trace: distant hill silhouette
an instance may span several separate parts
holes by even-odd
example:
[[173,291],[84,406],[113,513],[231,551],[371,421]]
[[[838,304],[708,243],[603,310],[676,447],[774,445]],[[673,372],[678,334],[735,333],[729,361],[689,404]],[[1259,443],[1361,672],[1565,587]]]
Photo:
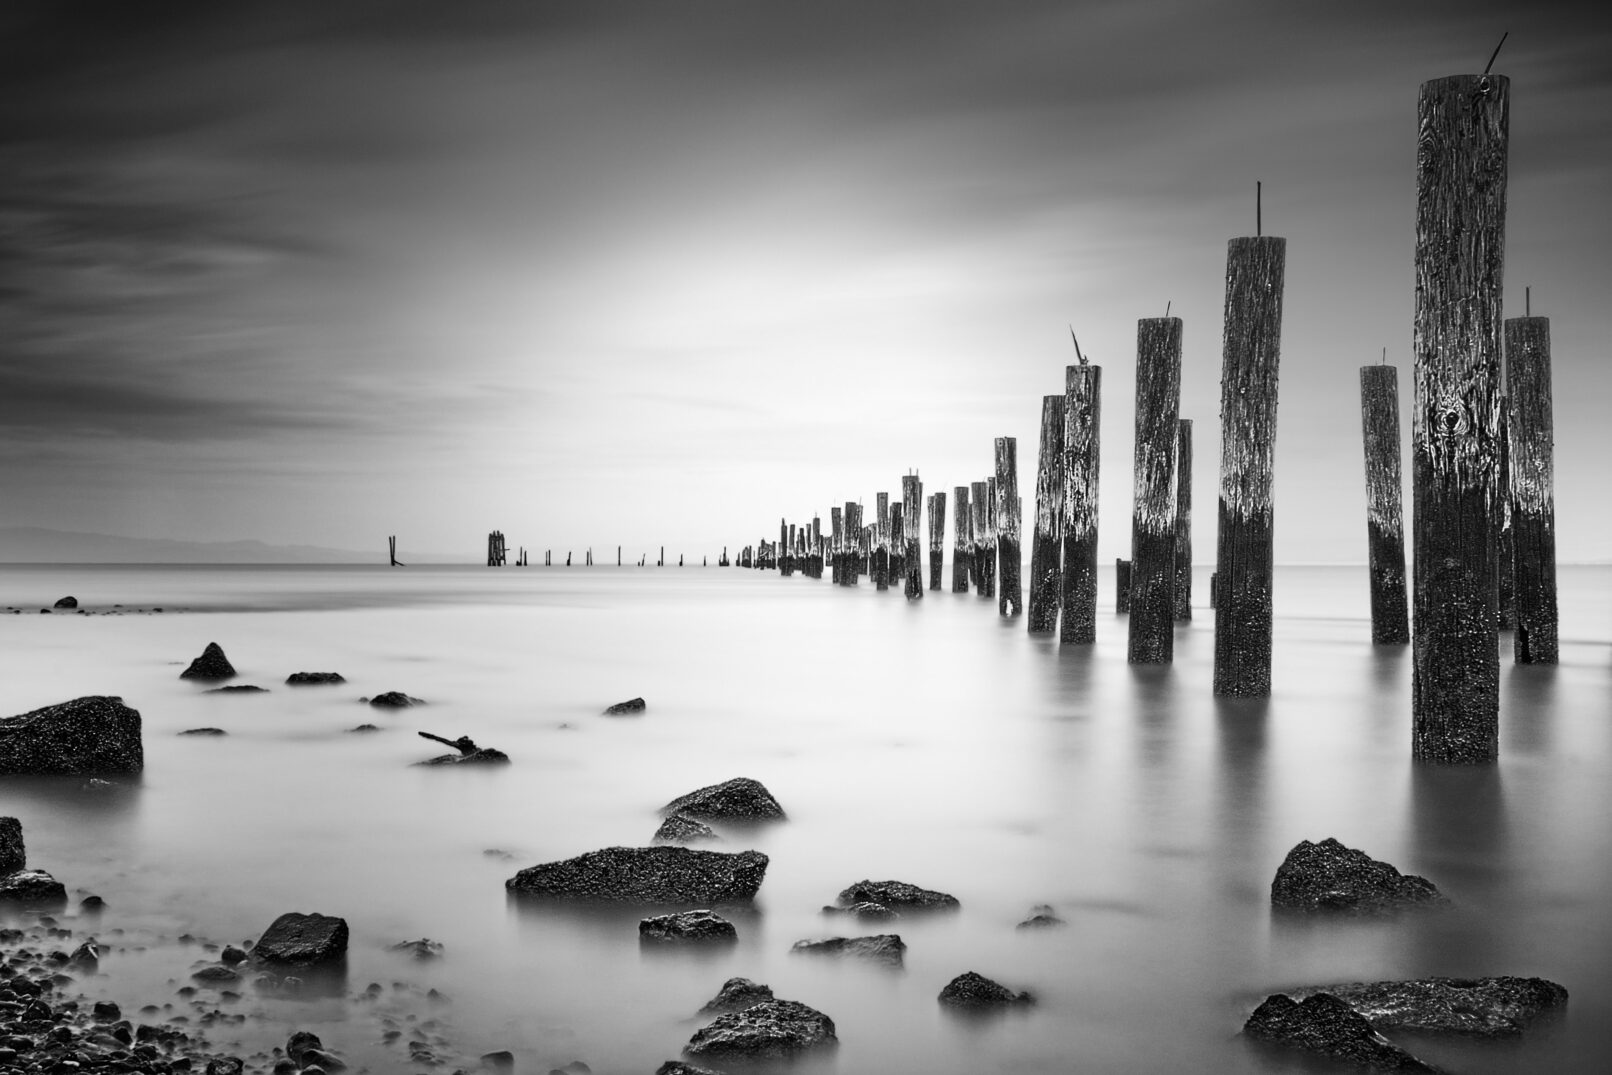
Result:
[[[305,564],[388,563],[384,543],[378,540],[376,550],[362,551],[307,545],[273,545],[254,540],[219,542],[132,538],[112,535],[54,530],[40,527],[16,526],[0,528],[0,563],[149,563],[172,564]],[[403,547],[398,558],[410,563],[470,563],[471,557],[450,557],[439,554],[412,553]]]

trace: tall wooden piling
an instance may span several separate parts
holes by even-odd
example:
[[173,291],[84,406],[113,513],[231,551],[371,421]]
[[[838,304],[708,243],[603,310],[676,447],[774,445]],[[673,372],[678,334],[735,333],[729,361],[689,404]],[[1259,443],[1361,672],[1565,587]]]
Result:
[[1405,564],[1397,382],[1397,368],[1385,365],[1361,366],[1360,375],[1368,525],[1368,566],[1373,644],[1401,645],[1410,642]]
[[1496,538],[1495,543],[1496,560],[1497,622],[1500,630],[1514,630],[1516,626],[1515,571],[1515,547],[1513,527],[1513,500],[1510,481],[1510,440],[1508,414],[1509,402],[1503,392],[1500,401],[1498,436],[1500,453],[1497,470],[1495,509]]
[[994,597],[994,571],[987,572],[987,563],[994,565],[994,546],[989,542],[990,500],[994,480],[971,483],[972,495],[973,573],[975,593],[982,597]]
[[1497,611],[1492,515],[1498,453],[1498,399],[1509,97],[1509,80],[1500,75],[1456,75],[1423,83],[1419,94],[1415,259],[1413,451],[1413,757],[1424,762],[1486,763],[1498,757],[1498,696]]
[[1063,448],[1065,395],[1044,395],[1038,454],[1035,525],[1032,540],[1027,628],[1030,633],[1050,633],[1056,630],[1062,589],[1062,538],[1064,477],[1063,473],[1064,453]]
[[396,535],[388,537],[390,566],[407,566],[397,559],[396,550]]
[[1190,621],[1192,617],[1192,553],[1191,530],[1192,498],[1192,435],[1193,423],[1191,419],[1179,419],[1177,425],[1176,462],[1176,499],[1173,603],[1175,621]]
[[862,518],[862,505],[857,502],[847,502],[845,508],[847,532],[846,531],[845,564],[843,571],[842,584],[848,586],[857,586],[861,572],[861,558],[865,536]]
[[1131,607],[1132,560],[1116,558],[1115,565],[1116,599],[1116,614],[1129,614]]
[[902,574],[904,581],[904,594],[910,600],[922,600],[924,588],[920,550],[921,510],[923,502],[922,483],[918,474],[903,475],[902,484],[903,495],[902,506]]
[[930,495],[927,502],[927,519],[929,531],[929,589],[938,590],[942,589],[943,573],[944,529],[947,494],[943,491]]
[[871,555],[871,573],[877,590],[883,591],[888,588],[889,574],[890,501],[888,492],[878,492],[876,496],[876,511],[874,543]]
[[488,547],[487,566],[504,566],[506,562],[506,555],[505,538],[501,531],[492,531],[488,537]]
[[779,544],[780,552],[778,565],[781,575],[787,577],[792,574],[792,560],[791,555],[793,544],[793,529],[785,520],[781,518],[779,530]]
[[1130,663],[1170,663],[1173,659],[1175,548],[1175,462],[1179,405],[1182,323],[1180,317],[1142,318],[1138,323],[1135,423],[1134,483],[1132,530],[1132,562],[1129,592],[1128,659]]
[[1215,611],[1214,694],[1227,696],[1268,697],[1271,689],[1273,549],[1272,487],[1278,392],[1278,373],[1285,273],[1285,238],[1258,236],[1234,238],[1228,244],[1224,313],[1220,467],[1216,570],[1219,588]]
[[996,541],[999,563],[998,601],[1000,615],[1015,616],[1023,611],[1021,527],[1022,510],[1017,488],[1016,437],[997,437],[995,441],[996,481],[995,497],[997,521]]
[[973,557],[972,514],[970,503],[970,486],[954,486],[954,505],[953,509],[954,529],[954,546],[952,576],[952,593],[968,593]]
[[842,584],[841,569],[843,534],[843,524],[842,507],[835,506],[831,508],[831,532],[829,554],[831,569],[831,582],[836,585]]
[[1099,503],[1101,366],[1089,365],[1082,354],[1080,364],[1066,367],[1062,521],[1063,567],[1060,631],[1060,643],[1089,644],[1094,643],[1097,596],[1097,539]]
[[1506,383],[1509,414],[1512,513],[1515,556],[1515,613],[1514,658],[1517,663],[1557,664],[1559,658],[1556,556],[1554,531],[1553,422],[1549,325],[1548,318],[1527,316],[1504,321]]

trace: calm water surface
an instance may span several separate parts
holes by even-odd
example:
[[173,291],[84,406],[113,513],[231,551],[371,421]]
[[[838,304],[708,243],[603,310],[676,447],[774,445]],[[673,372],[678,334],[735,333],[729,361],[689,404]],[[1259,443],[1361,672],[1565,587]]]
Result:
[[[1211,694],[1212,612],[1178,628],[1173,667],[1127,666],[1124,618],[1100,615],[1095,647],[1060,649],[976,597],[930,592],[923,601],[734,569],[0,567],[0,636],[0,712],[17,713],[85,694],[119,694],[145,718],[146,772],[135,786],[95,792],[73,781],[0,780],[0,812],[22,818],[31,863],[109,903],[95,929],[116,947],[87,988],[131,1008],[171,999],[203,952],[177,936],[244,941],[288,909],[342,915],[353,928],[346,998],[295,1001],[247,993],[230,1008],[259,1016],[234,1031],[248,1052],[306,1026],[375,1071],[404,1066],[397,1046],[380,1045],[375,1005],[348,999],[376,980],[396,1017],[435,1022],[466,1058],[508,1047],[526,1073],[584,1058],[599,1073],[651,1072],[689,1039],[696,1011],[729,976],[745,975],[830,1014],[839,1028],[835,1072],[1274,1072],[1235,1036],[1257,999],[1283,985],[1424,975],[1541,974],[1570,988],[1569,1018],[1511,1045],[1412,1042],[1420,1056],[1465,1072],[1605,1072],[1612,1057],[1612,568],[1563,568],[1561,666],[1515,668],[1502,635],[1502,762],[1485,770],[1420,769],[1409,762],[1409,652],[1370,646],[1364,568],[1278,568],[1274,697],[1263,703],[1217,701]],[[634,913],[512,906],[502,884],[517,868],[615,844],[647,845],[662,803],[693,788],[743,774],[763,781],[785,805],[790,821],[725,840],[772,856],[766,880],[734,948],[715,955],[642,953]],[[1293,843],[1330,836],[1436,881],[1456,909],[1384,922],[1277,922],[1267,905],[1270,876]],[[876,930],[820,914],[841,888],[862,878],[905,880],[958,895],[960,913],[894,924],[909,947],[904,971],[790,955],[796,940]],[[971,968],[1041,999],[1033,1011],[983,1023],[953,1021],[934,1001],[942,984]],[[467,771],[411,767],[439,751],[414,731],[470,736],[513,757],[506,769]],[[211,640],[267,695],[209,695],[177,674]],[[359,696],[400,689],[430,704],[392,714],[359,704]],[[386,948],[424,935],[447,946],[443,960],[418,964]],[[1069,925],[1045,932],[1013,928],[1035,904],[1051,903]],[[290,689],[282,681],[295,670],[342,672],[345,687]],[[123,616],[38,615],[67,592],[95,611],[126,605]],[[602,706],[638,694],[649,701],[641,718],[603,718]],[[225,738],[178,737],[198,725],[227,729]]]

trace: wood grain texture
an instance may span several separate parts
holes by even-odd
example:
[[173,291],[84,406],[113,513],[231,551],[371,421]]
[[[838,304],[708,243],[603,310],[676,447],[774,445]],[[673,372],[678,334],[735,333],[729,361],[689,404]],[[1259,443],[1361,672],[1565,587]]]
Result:
[[901,567],[905,596],[910,600],[921,600],[924,592],[920,544],[923,498],[921,479],[916,474],[902,476],[902,524],[899,529],[903,553]]
[[1168,663],[1173,661],[1176,485],[1175,463],[1180,386],[1182,322],[1178,317],[1141,319],[1138,324],[1133,504],[1129,608],[1128,659],[1130,663]]
[[1410,641],[1404,543],[1397,368],[1385,365],[1360,367],[1360,376],[1368,538],[1368,571],[1373,644],[1404,645]]
[[1504,323],[1510,454],[1510,484],[1515,556],[1515,613],[1514,658],[1517,663],[1559,663],[1557,588],[1554,519],[1553,415],[1549,322],[1545,317],[1508,318]]
[[1034,532],[1032,540],[1027,627],[1030,633],[1050,633],[1056,630],[1061,596],[1062,572],[1061,558],[1062,546],[1063,448],[1065,395],[1044,395],[1038,452]]
[[1097,595],[1097,543],[1100,455],[1101,366],[1080,364],[1066,367],[1062,526],[1063,560],[1060,643],[1094,644]]
[[1446,763],[1486,763],[1498,757],[1498,618],[1493,516],[1499,449],[1499,374],[1510,82],[1502,76],[1459,75],[1423,83],[1418,99],[1412,433],[1413,535],[1413,620],[1412,749],[1416,760]]
[[1174,563],[1174,619],[1179,622],[1192,620],[1192,542],[1191,538],[1192,496],[1192,469],[1193,455],[1192,440],[1193,420],[1179,418],[1177,426],[1176,463],[1176,501]]
[[953,489],[954,545],[952,579],[952,593],[967,593],[969,588],[970,570],[973,559],[973,518],[970,500],[970,486],[958,486]]

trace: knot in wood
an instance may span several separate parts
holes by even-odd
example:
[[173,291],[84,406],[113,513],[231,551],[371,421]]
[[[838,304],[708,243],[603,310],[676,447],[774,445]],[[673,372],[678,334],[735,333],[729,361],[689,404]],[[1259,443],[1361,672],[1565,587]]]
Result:
[[1459,400],[1447,398],[1439,403],[1435,416],[1434,433],[1446,437],[1455,437],[1466,433],[1470,427],[1466,410]]

